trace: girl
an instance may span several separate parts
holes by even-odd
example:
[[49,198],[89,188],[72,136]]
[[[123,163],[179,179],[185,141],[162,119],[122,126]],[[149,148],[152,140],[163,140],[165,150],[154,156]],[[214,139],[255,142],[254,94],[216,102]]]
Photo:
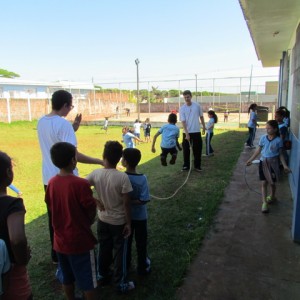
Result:
[[213,136],[214,123],[215,124],[216,124],[218,120],[218,118],[216,114],[213,110],[209,110],[208,113],[209,120],[207,124],[206,125],[206,156],[212,156],[214,155],[214,151],[211,145],[211,140]]
[[133,140],[138,140],[136,141],[142,142],[142,140],[138,137],[133,134],[128,127],[123,127],[122,130],[122,142],[124,142],[126,146],[126,148],[135,148],[134,145]]
[[247,146],[251,148],[255,148],[255,146],[253,144],[255,138],[256,128],[260,126],[257,123],[257,116],[256,112],[257,108],[257,104],[255,103],[254,103],[250,105],[248,109],[248,114],[250,114],[250,116],[248,124],[249,136],[245,144],[245,146]]
[[[246,163],[247,166],[251,165],[253,160],[261,153],[261,156],[259,166],[259,177],[262,182],[262,212],[267,214],[268,210],[268,205],[276,200],[275,194],[276,190],[275,184],[279,177],[279,158],[283,166],[285,173],[291,172],[287,165],[283,155],[283,143],[280,136],[277,120],[271,120],[266,123],[267,134],[261,137],[259,143],[259,147]],[[269,183],[271,190],[271,194],[267,197],[267,187]]]

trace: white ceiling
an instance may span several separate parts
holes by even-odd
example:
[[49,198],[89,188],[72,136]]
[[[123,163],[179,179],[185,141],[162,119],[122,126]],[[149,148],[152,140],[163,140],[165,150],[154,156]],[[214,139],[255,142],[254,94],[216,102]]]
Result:
[[272,67],[279,66],[280,60],[282,57],[282,52],[288,50],[291,39],[294,32],[295,31],[300,20],[300,0],[239,0],[240,4],[254,44],[258,58],[264,67]]

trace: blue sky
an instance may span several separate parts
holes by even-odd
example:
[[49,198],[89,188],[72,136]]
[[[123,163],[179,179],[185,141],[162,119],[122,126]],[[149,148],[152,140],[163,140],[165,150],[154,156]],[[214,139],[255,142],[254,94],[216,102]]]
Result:
[[136,67],[134,60],[139,57],[140,63],[139,67],[141,80],[156,80],[183,78],[190,78],[197,74],[199,78],[223,75],[227,76],[249,74],[253,64],[253,75],[262,73],[277,74],[277,70],[272,69],[261,71],[261,64],[258,60],[238,0],[139,0],[33,0],[2,0],[0,4],[2,29],[1,34],[0,67],[20,74],[22,79],[55,81],[61,79],[76,81],[91,81],[93,77],[95,83],[132,81],[136,80]]

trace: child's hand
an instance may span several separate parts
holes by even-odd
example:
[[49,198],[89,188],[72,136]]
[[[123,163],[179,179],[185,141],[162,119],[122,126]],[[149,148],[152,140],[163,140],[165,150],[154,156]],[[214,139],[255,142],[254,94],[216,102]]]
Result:
[[100,211],[105,211],[105,208],[103,204],[98,201],[97,202],[97,206]]
[[125,224],[123,231],[124,238],[128,238],[131,234],[131,224]]
[[152,151],[151,149],[152,153],[153,153],[157,152],[156,151],[155,147],[152,147]]
[[289,167],[284,167],[284,171],[286,174],[291,173],[291,171]]
[[246,166],[250,166],[252,163],[251,159],[250,161],[249,159],[246,163]]

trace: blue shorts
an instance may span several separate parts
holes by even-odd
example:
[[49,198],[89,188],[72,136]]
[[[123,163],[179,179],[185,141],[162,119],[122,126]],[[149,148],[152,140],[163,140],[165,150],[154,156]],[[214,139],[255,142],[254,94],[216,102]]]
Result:
[[92,290],[97,287],[96,268],[96,262],[94,250],[90,250],[90,251],[80,254],[69,255],[60,253],[57,252],[57,255],[59,263],[58,268],[56,274],[57,279],[64,285],[68,285],[73,284],[75,281],[78,287],[78,288],[84,291],[88,291]]

